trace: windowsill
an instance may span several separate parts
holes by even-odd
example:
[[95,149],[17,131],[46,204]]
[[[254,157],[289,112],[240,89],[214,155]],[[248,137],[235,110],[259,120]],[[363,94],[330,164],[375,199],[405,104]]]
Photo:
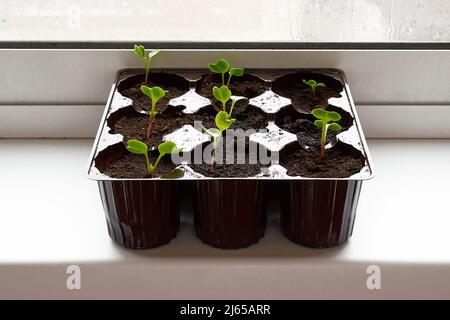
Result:
[[[235,251],[224,251],[210,248],[196,239],[190,222],[183,223],[178,237],[170,244],[158,249],[137,252],[120,249],[109,240],[96,183],[85,178],[85,171],[92,140],[0,140],[0,157],[3,163],[0,168],[2,201],[0,205],[0,216],[3,227],[0,234],[0,298],[22,297],[61,298],[79,297],[178,298],[291,298],[320,297],[324,298],[369,297],[440,297],[450,295],[450,286],[444,281],[450,277],[448,193],[450,158],[450,140],[368,140],[377,176],[363,185],[353,237],[347,245],[336,249],[314,250],[299,247],[283,238],[274,219],[269,224],[266,237],[258,244],[246,249]],[[71,264],[80,264],[82,271],[82,290],[78,292],[65,290],[65,268]],[[366,267],[373,264],[380,265],[383,277],[383,291],[374,292],[366,289]]]

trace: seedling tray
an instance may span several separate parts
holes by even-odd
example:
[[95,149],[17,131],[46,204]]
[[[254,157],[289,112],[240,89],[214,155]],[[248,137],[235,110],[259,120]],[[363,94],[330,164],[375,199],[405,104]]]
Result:
[[[89,161],[88,177],[98,182],[106,214],[109,233],[112,239],[127,248],[138,249],[152,248],[167,243],[176,236],[179,225],[179,192],[192,194],[194,222],[197,235],[204,243],[221,248],[241,248],[256,243],[264,235],[268,195],[275,195],[281,206],[281,227],[287,238],[301,245],[318,248],[340,245],[351,237],[362,181],[373,178],[373,167],[367,146],[344,73],[341,69],[246,69],[246,75],[241,79],[233,79],[235,92],[242,91],[249,99],[236,112],[258,120],[251,122],[267,132],[250,134],[247,140],[279,158],[248,176],[210,177],[201,167],[183,162],[176,165],[176,170],[154,178],[142,176],[109,176],[107,168],[113,162],[127,156],[126,140],[134,137],[128,132],[121,134],[117,128],[118,120],[129,117],[145,117],[145,102],[124,96],[123,91],[143,81],[143,69],[125,69],[118,72],[107,103]],[[209,144],[210,137],[192,126],[190,122],[203,112],[209,120],[208,112],[215,109],[213,99],[209,93],[218,80],[206,70],[194,69],[153,70],[150,76],[157,83],[169,88],[172,94],[164,103],[162,121],[170,122],[173,114],[179,119],[180,127],[161,135],[161,139],[173,141],[188,155]],[[341,172],[334,176],[320,170],[303,175],[303,167],[297,165],[297,157],[308,157],[317,144],[315,131],[297,131],[307,121],[311,121],[311,111],[315,106],[341,113],[343,130],[328,138],[327,152],[338,150],[360,164],[357,171]],[[297,95],[302,79],[315,79],[326,84],[329,90],[320,97]],[[260,83],[248,89],[248,82]],[[149,147],[154,149],[157,144],[149,141]]]

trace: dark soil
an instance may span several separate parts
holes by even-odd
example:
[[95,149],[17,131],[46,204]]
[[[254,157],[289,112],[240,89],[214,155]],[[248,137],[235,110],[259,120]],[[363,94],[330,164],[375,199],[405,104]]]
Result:
[[[242,96],[248,98],[253,98],[262,94],[267,90],[267,86],[264,80],[263,80],[258,77],[249,74],[245,74],[241,77],[232,77],[229,88],[233,95],[238,96]],[[212,92],[215,85],[219,87],[222,85],[221,74],[206,74],[198,81],[197,86],[197,93],[207,98],[214,99]],[[227,82],[227,74],[225,80]]]
[[[261,169],[266,166],[264,166],[259,163],[255,164],[249,164],[249,156],[247,150],[245,156],[245,164],[237,164],[237,153],[235,149],[234,156],[234,164],[227,164],[223,163],[221,164],[215,163],[213,172],[211,169],[211,163],[195,164],[188,165],[195,171],[205,176],[210,177],[251,177],[261,173]],[[223,158],[223,162],[225,162],[227,152],[225,147],[226,143],[225,139],[221,139],[224,146]]]
[[339,97],[340,95],[335,92],[331,89],[327,88],[320,88],[316,89],[316,94],[312,94],[312,92],[309,88],[305,88],[303,83],[300,85],[295,85],[295,87],[291,88],[285,90],[284,93],[279,93],[282,95],[290,98],[293,105],[295,109],[302,111],[310,112],[310,111],[318,106],[322,106],[327,104],[329,98],[334,97]]
[[357,173],[365,166],[365,159],[361,152],[351,146],[339,143],[330,149],[327,149],[323,157],[320,156],[320,148],[315,147],[306,150],[301,148],[287,155],[281,157],[280,164],[288,170],[288,175],[293,176],[297,176],[317,178],[345,178]]
[[[344,131],[353,124],[353,119],[349,113],[334,106],[328,105],[327,100],[331,97],[339,97],[343,87],[338,80],[323,75],[307,73],[293,73],[278,78],[272,84],[274,92],[291,99],[293,105],[283,109],[275,115],[275,122],[280,128],[297,135],[300,144],[293,145],[293,149],[282,151],[280,164],[286,167],[288,175],[319,178],[344,178],[359,172],[365,166],[365,158],[360,152],[351,146],[339,142],[330,149],[327,149],[324,157],[320,157],[320,141],[321,129],[313,125],[314,117],[306,112],[320,105],[325,108],[339,112],[343,118],[340,122]],[[207,128],[215,127],[215,116],[222,106],[212,98],[212,87],[221,84],[221,75],[204,74],[197,84],[197,92],[213,100],[213,105],[205,107],[195,114],[184,114],[181,107],[166,106],[169,100],[182,95],[189,89],[189,81],[177,75],[162,72],[149,75],[152,82],[148,86],[158,85],[170,91],[160,105],[159,113],[154,121],[151,137],[147,140],[146,133],[150,117],[135,110],[148,109],[151,100],[140,92],[140,86],[144,79],[144,75],[132,76],[120,82],[118,89],[122,94],[135,100],[133,106],[120,109],[108,117],[108,124],[113,134],[122,134],[124,138],[123,144],[119,143],[107,153],[95,159],[99,170],[112,178],[143,178],[148,176],[144,157],[131,154],[125,149],[126,142],[132,138],[143,141],[153,148],[162,142],[163,137],[188,124],[194,126],[194,121],[201,121],[203,126]],[[213,172],[209,163],[190,165],[193,170],[208,177],[251,177],[259,174],[266,165],[256,164],[222,164],[216,163]],[[229,129],[257,130],[266,128],[269,116],[261,110],[248,104],[248,100],[237,101],[232,117],[237,120]],[[251,98],[264,93],[268,88],[265,81],[247,73],[244,77],[233,77],[230,86],[233,95]],[[327,88],[318,88],[316,94],[312,94],[311,89],[302,83],[302,79],[312,79],[326,83]],[[170,161],[170,157],[165,157],[161,163],[155,175],[157,177],[175,168],[175,164]],[[336,133],[328,132],[327,142],[336,143]],[[246,140],[246,151],[248,147],[248,136]],[[311,147],[305,150],[301,145]],[[248,153],[245,158],[248,163]],[[235,151],[235,161],[237,156]]]
[[233,124],[232,128],[237,129],[235,128],[240,128],[244,130],[252,129],[256,130],[263,129],[267,127],[268,123],[267,115],[259,109],[252,106],[248,106],[245,111],[234,114],[233,113],[233,117],[236,118],[236,122]]
[[[311,114],[304,114],[306,113],[296,111],[292,106],[288,106],[277,113],[275,121],[277,126],[291,133],[295,134],[300,142],[306,146],[319,147],[320,145],[321,133],[321,129],[314,125],[314,121],[316,118]],[[327,131],[327,144],[336,140],[336,135],[343,131],[347,130],[353,123],[353,118],[347,111],[332,105],[323,106],[326,110],[338,112],[342,118],[338,123],[341,125],[342,129],[340,132]]]
[[193,127],[195,121],[201,121],[205,127],[212,127],[214,124],[214,111],[204,108],[196,114],[187,115],[180,112],[164,112],[157,115],[154,121],[151,138],[148,140],[146,134],[150,117],[137,113],[129,114],[125,114],[116,121],[108,124],[111,128],[111,133],[116,134],[123,134],[125,143],[131,139],[135,139],[147,142],[149,145],[154,147],[161,143],[164,136],[173,132],[187,124],[191,124]]
[[[256,130],[260,129],[264,129],[268,124],[268,118],[266,113],[259,109],[246,103],[237,104],[240,102],[237,102],[235,106],[231,117],[236,119],[235,123],[229,128],[233,129],[237,129],[239,128],[245,130],[252,129]],[[214,103],[215,112],[222,111],[223,109],[221,103]],[[227,105],[227,111],[229,111],[229,105]]]
[[[313,122],[309,120],[300,118],[290,122],[287,118],[285,122],[276,125],[289,132],[297,135],[298,140],[302,143],[307,146],[314,147],[320,147],[321,131],[319,127],[315,126]],[[337,134],[336,132],[328,131],[327,134],[327,144],[335,140]]]
[[[122,113],[122,116],[116,117],[112,114],[110,119],[116,119],[108,122],[112,134],[123,134],[125,143],[131,139],[135,139],[147,142],[151,146],[156,146],[161,143],[164,136],[173,132],[187,124],[194,126],[194,121],[200,121],[205,128],[215,127],[215,116],[217,112],[211,105],[202,109],[198,112],[194,114],[183,114],[181,110],[172,112],[168,110],[157,115],[154,121],[152,135],[148,141],[146,133],[150,117],[136,112],[129,112],[117,111]],[[235,114],[233,111],[233,117],[237,119],[231,128],[235,129],[240,128],[244,130],[251,129],[264,129],[267,125],[267,116],[260,110],[249,105],[245,110]]]
[[128,140],[135,139],[145,142],[149,145],[154,147],[161,143],[164,135],[169,134],[179,128],[180,119],[175,118],[169,119],[172,121],[167,121],[166,117],[161,114],[154,119],[152,133],[149,140],[146,134],[150,117],[142,115],[120,118],[115,124],[111,133],[119,133],[123,135],[125,144]]
[[[116,160],[112,161],[105,166],[101,172],[107,175],[112,178],[128,178],[132,179],[147,178],[151,178],[148,174],[146,164],[145,157],[141,155],[127,154],[122,157]],[[177,166],[170,161],[170,156],[165,156],[167,157],[162,158],[153,176],[154,179],[174,169]],[[151,156],[150,160],[152,164],[156,161],[156,157]]]
[[[156,108],[158,112],[163,111],[166,107],[171,99],[181,96],[189,90],[189,84],[187,80],[177,79],[171,79],[178,76],[170,74],[158,73],[154,74],[150,73],[149,77],[150,81],[146,85],[150,87],[159,86],[168,91],[165,96],[158,103]],[[147,111],[151,108],[151,102],[150,98],[143,94],[140,89],[141,85],[144,84],[145,75],[139,75],[128,78],[120,83],[118,90],[122,95],[133,100],[133,107],[138,111],[144,110]]]
[[[297,111],[309,112],[316,107],[327,105],[328,99],[334,97],[341,97],[340,93],[344,86],[337,80],[327,76],[316,74],[308,74],[297,73],[293,74],[289,74],[281,77],[274,81],[272,88],[274,92],[284,97],[291,99],[292,104]],[[303,83],[303,80],[309,80],[313,79],[319,82],[325,83],[327,87],[317,87],[314,95],[310,87]]]
[[183,125],[188,124],[192,125],[195,128],[194,124],[196,121],[201,122],[202,126],[206,128],[210,128],[215,126],[215,117],[216,113],[212,107],[208,105],[208,107],[203,108],[198,112],[194,114],[192,114],[184,115],[183,119]]

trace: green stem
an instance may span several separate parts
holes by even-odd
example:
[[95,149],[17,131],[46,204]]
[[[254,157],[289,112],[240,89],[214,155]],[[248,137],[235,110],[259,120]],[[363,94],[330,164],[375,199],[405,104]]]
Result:
[[144,57],[145,70],[146,68],[145,84],[148,84],[148,80],[150,68],[150,62],[146,59]]
[[145,153],[144,155],[146,159],[147,170],[150,175],[154,174],[153,173],[152,165],[150,163],[149,156],[148,158],[148,153]]
[[227,83],[227,87],[229,87],[230,81],[232,76],[230,72],[228,78]]
[[311,87],[313,95],[315,95],[316,87],[313,86]]
[[225,77],[224,73],[220,74],[222,75],[222,85],[225,85]]
[[156,115],[156,101],[153,101],[152,99],[152,113],[151,115],[154,119]]
[[153,166],[153,167],[152,176],[157,167],[159,163],[163,156],[164,155],[160,154],[157,159],[154,165]]
[[222,102],[223,110],[225,113],[226,111],[226,102]]
[[322,127],[321,144],[321,156],[323,157],[325,153],[325,148],[327,132],[327,124],[328,123],[324,122]]
[[235,103],[236,103],[236,100],[232,100],[232,102],[229,114],[228,113],[229,117],[231,117]]

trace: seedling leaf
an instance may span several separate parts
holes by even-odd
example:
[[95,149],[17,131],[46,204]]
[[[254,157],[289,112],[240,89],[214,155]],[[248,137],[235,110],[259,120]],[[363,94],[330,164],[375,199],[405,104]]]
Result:
[[155,56],[160,53],[161,50],[159,49],[154,49],[150,51],[148,55],[148,57],[150,60]]
[[244,69],[242,68],[230,68],[229,73],[232,76],[240,77],[244,75]]
[[325,87],[327,86],[323,83],[319,83],[316,81],[312,79],[311,79],[307,81],[303,79],[303,83],[311,88],[311,89],[314,95],[316,91],[316,88],[321,87]]
[[[338,121],[342,118],[339,113],[332,111],[327,111],[321,108],[317,108],[312,110],[312,114],[318,119],[314,121],[314,124],[322,130],[320,142],[321,142],[321,156],[324,156],[325,152],[325,148],[327,133],[328,129],[335,132],[339,131],[343,128],[337,123],[334,121]],[[333,122],[329,124],[329,122]]]
[[224,74],[225,73],[229,70],[230,66],[228,62],[224,59],[219,59],[214,63],[210,63],[208,66],[209,70],[214,73],[220,73]]
[[328,112],[327,114],[327,118],[332,121],[337,121],[341,120],[341,117],[339,113],[332,111],[334,112]]
[[335,123],[331,123],[328,127],[328,129],[332,131],[337,132],[342,130],[342,128],[339,124]]
[[147,134],[147,138],[150,138],[153,126],[153,122],[155,118],[158,113],[156,110],[156,106],[160,99],[162,99],[168,91],[164,90],[161,88],[157,86],[151,87],[149,87],[145,85],[141,85],[140,89],[142,93],[150,98],[151,102],[151,107],[148,112],[150,116],[149,125],[148,124]]
[[232,119],[227,112],[221,111],[216,115],[215,120],[215,122],[218,129],[222,132],[228,129],[236,120],[237,119]]
[[151,87],[149,87],[145,85],[141,85],[140,89],[142,93],[146,95],[147,96],[152,99],[152,91]]
[[135,154],[141,155],[143,154],[147,154],[148,150],[148,146],[144,143],[138,140],[128,140],[127,145],[127,150],[132,153]]
[[317,82],[316,81],[311,79],[312,80],[305,81],[307,80],[303,80],[303,83],[311,87],[315,87],[317,84]]
[[144,65],[145,69],[145,78],[144,83],[147,84],[149,79],[150,67],[150,63],[153,57],[157,55],[160,51],[159,49],[155,49],[146,54],[144,46],[135,44],[134,47],[134,51],[137,57],[141,59]]
[[161,143],[158,147],[159,154],[163,156],[167,154],[171,154],[180,152],[180,149],[177,148],[175,143],[170,141],[166,141],[166,142]]
[[157,102],[165,96],[166,92],[166,91],[162,89],[163,88],[157,86],[153,87],[150,87],[143,85],[141,87],[141,92],[143,93],[150,98],[152,102],[156,104]]
[[323,121],[321,120],[315,120],[314,123],[317,127],[322,128],[323,126]]
[[224,105],[231,97],[231,92],[227,86],[221,86],[220,88],[214,85],[213,92],[214,97]]
[[208,68],[211,72],[216,73],[221,73],[218,67],[214,64],[210,63],[209,65],[208,63]]
[[317,108],[312,110],[312,113],[316,118],[324,120],[326,117],[327,111],[321,108]]
[[129,140],[127,143],[127,150],[134,154],[141,155],[145,156],[147,171],[152,177],[160,161],[164,155],[171,153],[175,153],[181,151],[177,147],[175,143],[168,141],[161,143],[158,147],[159,155],[157,159],[154,164],[150,163],[148,152],[148,148],[146,144],[138,140]]
[[136,55],[137,56],[142,59],[144,59],[145,54],[145,50],[144,46],[135,44],[134,47],[134,51]]
[[218,61],[217,59],[216,65],[219,69],[220,70],[222,71],[220,72],[227,72],[229,70],[230,66],[227,60],[223,59],[219,59]]

